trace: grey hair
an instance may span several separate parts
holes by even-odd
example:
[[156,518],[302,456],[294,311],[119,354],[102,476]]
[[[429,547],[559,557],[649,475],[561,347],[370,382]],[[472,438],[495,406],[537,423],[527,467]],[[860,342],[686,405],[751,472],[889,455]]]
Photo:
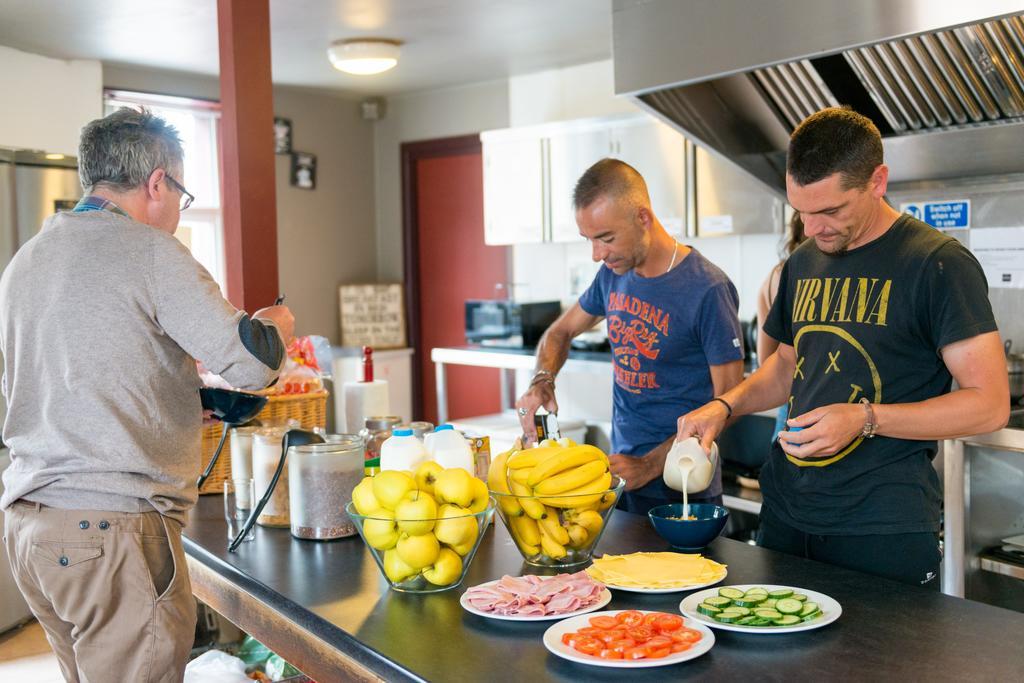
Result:
[[628,164],[617,159],[604,158],[594,164],[584,172],[575,185],[573,196],[573,208],[578,211],[586,208],[600,197],[604,196],[619,202],[625,201],[635,206],[650,204],[646,182],[638,171]]
[[174,167],[180,167],[183,161],[183,150],[178,130],[145,108],[139,110],[123,107],[105,117],[92,121],[83,128],[79,148],[79,175],[83,189],[88,192],[101,185],[118,192],[127,192],[144,185],[153,171],[159,168],[169,171]]

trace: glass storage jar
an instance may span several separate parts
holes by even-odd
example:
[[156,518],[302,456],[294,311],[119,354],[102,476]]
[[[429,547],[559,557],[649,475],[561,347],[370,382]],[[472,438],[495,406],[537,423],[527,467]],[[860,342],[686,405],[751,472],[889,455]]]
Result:
[[402,423],[402,418],[398,416],[376,416],[366,418],[365,427],[359,433],[364,442],[365,456],[367,460],[379,457],[381,444],[392,435],[393,428]]
[[302,539],[328,540],[355,535],[357,529],[344,510],[346,504],[351,501],[353,488],[363,479],[363,440],[359,435],[328,435],[326,443],[311,444],[291,447],[288,454],[290,522],[292,536]]
[[[283,437],[287,431],[287,427],[263,427],[254,432],[252,446],[252,462],[254,485],[254,493],[257,501],[261,500],[268,488],[281,457]],[[285,528],[289,526],[289,471],[286,463],[279,480],[269,500],[256,521],[260,526]]]

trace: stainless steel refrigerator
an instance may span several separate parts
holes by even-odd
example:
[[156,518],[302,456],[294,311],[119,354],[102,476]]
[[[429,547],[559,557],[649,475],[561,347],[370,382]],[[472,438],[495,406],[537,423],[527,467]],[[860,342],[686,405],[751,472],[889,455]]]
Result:
[[[72,208],[82,195],[78,177],[76,158],[58,155],[0,148],[0,269],[5,268],[17,249],[37,233],[45,218],[56,211]],[[0,549],[0,633],[30,618],[29,610],[14,583],[5,553]],[[5,449],[0,449],[0,472],[11,462]],[[0,398],[0,425],[6,414],[6,403]]]
[[10,259],[20,246],[37,233],[46,217],[59,210],[72,208],[82,194],[77,171],[77,161],[74,157],[23,150],[0,149],[0,267],[5,268]]

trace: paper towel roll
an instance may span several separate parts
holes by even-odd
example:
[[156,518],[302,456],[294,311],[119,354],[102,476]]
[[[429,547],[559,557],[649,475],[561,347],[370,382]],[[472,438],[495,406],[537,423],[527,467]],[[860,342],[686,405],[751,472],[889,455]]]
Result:
[[375,380],[371,382],[346,382],[343,386],[344,413],[346,418],[345,433],[358,433],[365,425],[365,418],[373,416],[390,415],[390,409],[388,391],[388,384],[386,380]]

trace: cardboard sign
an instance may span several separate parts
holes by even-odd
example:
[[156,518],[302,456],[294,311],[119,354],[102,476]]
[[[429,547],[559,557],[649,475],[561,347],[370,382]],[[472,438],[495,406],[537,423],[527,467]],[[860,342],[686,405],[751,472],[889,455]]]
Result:
[[339,290],[340,316],[340,333],[342,346],[370,346],[381,349],[392,348],[402,348],[406,346],[405,314],[402,285],[398,283],[382,284],[340,285]]

